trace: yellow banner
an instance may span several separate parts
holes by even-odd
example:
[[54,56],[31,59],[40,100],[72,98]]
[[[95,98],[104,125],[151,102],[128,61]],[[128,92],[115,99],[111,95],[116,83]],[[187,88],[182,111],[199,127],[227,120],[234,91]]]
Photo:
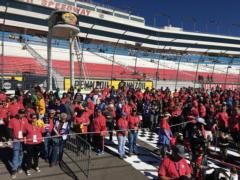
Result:
[[[86,80],[75,79],[75,88],[80,88],[84,91],[89,91],[93,89],[94,88],[102,89],[106,87],[109,87],[114,86],[115,89],[117,89],[119,84],[122,81],[120,80],[106,80],[94,79]],[[153,82],[151,81],[143,81],[131,80],[133,81],[126,80],[123,81],[125,82],[127,87],[131,87],[136,89],[137,88],[141,88],[139,89],[143,90],[147,88],[152,89],[153,87]],[[64,90],[67,91],[70,87],[70,80],[69,78],[65,78],[64,83]]]

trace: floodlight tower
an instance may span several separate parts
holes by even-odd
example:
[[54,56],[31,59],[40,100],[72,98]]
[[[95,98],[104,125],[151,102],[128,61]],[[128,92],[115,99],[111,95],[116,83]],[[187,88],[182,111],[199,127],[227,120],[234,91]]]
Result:
[[70,85],[74,87],[74,61],[73,56],[74,40],[80,31],[79,27],[78,26],[78,15],[74,13],[66,11],[54,11],[50,16],[48,22],[49,31],[48,32],[48,49],[47,53],[48,59],[48,90],[52,90],[52,80],[53,76],[52,69],[52,62],[51,55],[52,39],[54,38],[58,38],[65,39],[69,40],[70,58]]

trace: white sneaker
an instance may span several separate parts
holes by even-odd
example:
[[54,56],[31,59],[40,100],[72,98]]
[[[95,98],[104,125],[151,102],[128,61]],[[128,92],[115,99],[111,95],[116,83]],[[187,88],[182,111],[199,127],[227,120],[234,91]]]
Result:
[[35,170],[39,173],[41,172],[40,168],[38,167],[37,166]]
[[20,174],[24,173],[23,172],[23,171],[20,167],[17,172]]
[[14,179],[16,179],[16,172],[15,172],[11,174],[11,178]]
[[3,145],[3,142],[0,142],[0,147],[3,147],[4,143]]
[[30,176],[31,174],[30,170],[27,170],[26,173],[27,176]]

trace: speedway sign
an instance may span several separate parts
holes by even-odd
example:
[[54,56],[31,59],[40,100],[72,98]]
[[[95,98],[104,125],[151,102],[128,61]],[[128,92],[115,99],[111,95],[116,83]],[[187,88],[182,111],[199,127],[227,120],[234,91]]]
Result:
[[57,2],[57,0],[19,0],[17,1],[25,2],[42,6],[59,10],[64,11],[72,12],[78,14],[82,15],[89,16],[91,12],[91,10],[86,9],[72,5],[75,4],[71,2],[71,3],[67,4],[68,1],[64,1],[67,3]]

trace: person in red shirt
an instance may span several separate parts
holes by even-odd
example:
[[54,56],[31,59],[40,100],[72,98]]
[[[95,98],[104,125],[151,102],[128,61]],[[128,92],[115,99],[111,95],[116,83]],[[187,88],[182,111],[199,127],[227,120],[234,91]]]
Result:
[[7,132],[8,116],[8,109],[3,106],[3,102],[0,101],[0,147],[3,146],[3,143],[1,143],[8,140]]
[[18,110],[23,109],[24,109],[23,105],[19,103],[18,102],[18,98],[17,97],[13,97],[13,98],[10,104],[9,105],[8,109],[9,111],[10,117],[14,117],[18,114]]
[[185,158],[184,146],[180,145],[177,145],[172,148],[172,155],[169,157],[165,157],[162,161],[159,168],[158,174],[159,180],[178,179],[185,177],[185,179],[190,179],[191,177],[191,171],[190,167],[187,162],[184,158]]
[[78,110],[76,115],[74,115],[73,120],[74,120],[75,130],[78,133],[83,133],[81,134],[79,135],[85,139],[87,139],[86,133],[88,132],[88,126],[90,122],[89,116],[87,111],[82,110]]
[[125,153],[125,148],[126,138],[128,135],[128,127],[127,114],[124,112],[121,113],[121,118],[119,118],[117,122],[118,132],[117,131],[118,146],[119,158],[121,159],[126,158]]
[[24,109],[20,109],[19,111],[18,109],[18,116],[15,118],[10,119],[8,127],[9,127],[10,131],[10,137],[14,140],[13,145],[13,157],[11,163],[10,162],[12,174],[12,178],[16,178],[16,172],[18,171],[22,171],[21,169],[23,157],[23,148],[22,144],[23,136],[26,131],[26,129],[28,122],[26,118],[23,116],[25,116],[25,112]]
[[97,155],[101,155],[104,154],[104,138],[106,134],[107,129],[106,124],[106,119],[102,114],[101,110],[99,109],[97,109],[96,112],[96,117],[93,121],[93,125],[94,137],[93,135],[94,145],[97,152]]
[[130,156],[133,154],[131,153],[138,154],[137,149],[136,141],[137,141],[138,134],[138,130],[140,126],[140,119],[138,115],[137,114],[137,110],[135,109],[134,108],[130,117],[129,115],[128,121],[128,125],[130,130],[129,135],[129,156]]
[[228,123],[229,119],[227,111],[226,113],[227,107],[225,104],[221,107],[221,112],[219,112],[216,116],[217,121],[218,119],[218,126],[220,130],[220,131],[227,132],[229,127],[229,121]]
[[44,148],[42,152],[43,160],[44,158],[47,163],[50,159],[51,145],[51,137],[50,139],[53,129],[54,125],[54,122],[57,118],[58,121],[58,117],[56,115],[56,111],[54,109],[50,109],[48,114],[43,117],[44,126],[45,130],[44,138],[45,136],[44,144]]
[[[29,177],[31,174],[30,169],[32,168],[36,170],[38,172],[40,172],[40,170],[38,166],[39,158],[39,154],[42,148],[43,143],[43,139],[42,135],[45,131],[44,127],[38,127],[36,123],[37,119],[37,115],[35,114],[31,114],[30,119],[27,121],[29,122],[26,127],[26,136],[24,139],[25,147],[27,152],[25,157],[26,161],[26,173]],[[33,161],[33,165],[32,163]]]

